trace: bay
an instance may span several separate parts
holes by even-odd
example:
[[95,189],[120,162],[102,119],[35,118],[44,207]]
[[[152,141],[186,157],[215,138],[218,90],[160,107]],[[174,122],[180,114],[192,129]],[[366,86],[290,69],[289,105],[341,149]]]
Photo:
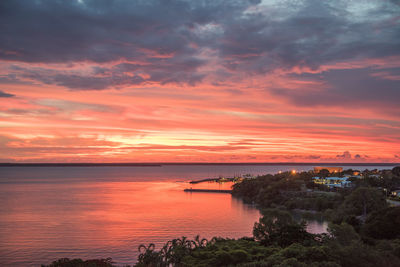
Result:
[[[138,254],[137,247],[141,244],[155,243],[158,249],[168,240],[183,236],[191,238],[198,234],[202,237],[209,238],[216,236],[232,238],[251,236],[254,223],[261,216],[255,206],[247,205],[229,194],[215,193],[189,193],[182,190],[190,186],[187,182],[194,179],[201,179],[221,176],[230,177],[246,174],[259,175],[289,170],[305,171],[312,169],[312,165],[170,165],[139,167],[98,167],[0,167],[0,266],[39,266],[63,257],[88,259],[112,257],[116,264],[134,264]],[[327,228],[326,222],[310,221],[308,230],[312,232],[320,232]],[[388,169],[392,166],[347,166],[344,168],[363,169]],[[218,184],[204,183],[203,188],[229,189],[229,184]]]

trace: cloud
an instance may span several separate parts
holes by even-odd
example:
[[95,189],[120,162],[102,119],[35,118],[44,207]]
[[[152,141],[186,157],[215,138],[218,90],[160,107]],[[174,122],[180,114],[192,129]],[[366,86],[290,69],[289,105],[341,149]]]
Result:
[[[398,103],[397,99],[400,99],[399,81],[392,79],[382,79],[374,74],[376,70],[373,68],[340,69],[336,69],[313,74],[314,73],[293,74],[289,76],[300,81],[309,81],[318,82],[319,84],[313,88],[293,90],[282,88],[275,88],[270,91],[275,95],[286,98],[291,102],[299,106],[342,106],[350,108],[362,108],[367,106],[374,107],[378,107],[382,110],[392,109],[391,113],[400,115],[398,108]],[[400,68],[386,69],[393,75],[400,75]]]
[[[203,47],[196,48],[198,42],[204,41],[204,31],[196,32],[197,25],[207,25],[216,21],[222,16],[240,15],[253,1],[236,1],[232,2],[220,1],[206,1],[205,3],[184,1],[120,1],[107,2],[83,1],[35,1],[24,3],[4,0],[1,4],[0,28],[3,33],[0,37],[0,58],[4,60],[33,63],[55,63],[78,62],[106,63],[121,61],[139,63],[140,71],[151,77],[147,80],[163,83],[178,82],[193,84],[203,76],[195,70],[205,63],[200,59]],[[147,81],[134,74],[135,70],[125,73],[115,73],[111,66],[112,75],[103,78],[65,73],[60,72],[53,79],[51,72],[47,75],[31,75],[31,78],[47,83],[62,85],[73,89],[82,88],[98,89],[128,83],[136,84]]]
[[[0,37],[0,58],[7,61],[31,63],[66,63],[89,62],[93,65],[92,72],[84,75],[75,73],[66,69],[51,72],[43,69],[30,74],[27,69],[14,72],[20,79],[28,78],[48,84],[54,84],[74,89],[88,89],[99,90],[107,88],[146,83],[180,83],[193,85],[214,74],[215,83],[228,78],[260,74],[267,75],[282,69],[289,71],[293,68],[306,68],[315,70],[324,65],[352,59],[389,57],[399,55],[400,39],[398,35],[400,24],[396,17],[400,11],[400,6],[394,1],[370,1],[366,4],[355,2],[341,1],[331,2],[312,0],[306,0],[289,3],[285,1],[262,2],[258,1],[130,1],[121,0],[108,2],[88,1],[43,1],[5,1],[1,3],[0,30],[4,33]],[[380,77],[399,77],[381,74]]]
[[319,155],[311,155],[307,157],[308,159],[317,160],[321,158],[321,156]]
[[43,107],[48,107],[57,109],[61,111],[68,111],[87,110],[91,110],[101,112],[111,112],[109,113],[115,112],[113,113],[121,112],[121,109],[114,106],[109,105],[95,104],[81,102],[75,101],[71,101],[56,99],[40,99],[35,102],[35,103]]
[[349,151],[344,151],[343,154],[336,155],[336,160],[342,161],[346,161],[351,162],[352,160],[355,161],[363,161],[369,159],[369,157],[368,155],[364,155],[356,154],[353,156],[352,155]]
[[132,147],[122,147],[119,149],[124,150],[142,150],[146,151],[159,150],[174,150],[183,151],[187,150],[194,151],[206,151],[222,153],[222,152],[231,151],[244,150],[249,149],[249,147],[241,146],[225,145],[227,146],[211,146],[207,145],[199,146],[193,146],[183,145],[179,146],[163,145],[157,145],[141,144],[140,146]]
[[0,90],[0,98],[5,98],[14,97],[15,95],[4,92]]
[[[81,152],[83,158],[92,159],[92,154],[103,160],[108,154],[128,160],[156,158],[160,160],[196,160],[229,159],[233,153],[241,159],[264,161],[273,160],[353,162],[366,160],[366,153],[372,159],[393,161],[393,155],[399,155],[400,110],[398,106],[400,67],[400,6],[397,1],[366,0],[354,1],[281,0],[269,1],[169,0],[130,1],[126,0],[100,1],[85,0],[57,1],[5,1],[0,1],[0,83],[6,92],[1,91],[0,115],[4,133],[8,136],[25,133],[75,136],[97,134],[121,142],[110,148],[92,148],[86,152],[80,148],[68,146]],[[31,152],[45,150],[46,159],[54,158],[63,142],[62,138],[51,145],[43,146],[26,143],[26,147],[32,146]],[[144,133],[146,137],[122,137],[133,132]],[[10,147],[1,158],[14,153]],[[23,158],[23,147],[17,156]],[[9,91],[18,96],[13,98]]]
[[336,155],[337,158],[346,159],[351,159],[352,157],[350,152],[349,151],[345,151],[344,153],[343,151],[343,154]]

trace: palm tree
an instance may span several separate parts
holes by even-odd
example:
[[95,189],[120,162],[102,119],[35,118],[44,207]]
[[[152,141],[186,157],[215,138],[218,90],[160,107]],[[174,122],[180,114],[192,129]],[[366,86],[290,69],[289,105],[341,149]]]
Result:
[[155,247],[156,246],[152,243],[147,246],[143,245],[144,244],[139,245],[138,250],[140,253],[138,257],[138,262],[137,266],[168,266],[164,264],[163,263],[160,251],[159,253],[154,251]]
[[200,247],[204,247],[207,246],[208,242],[209,241],[205,238],[204,238],[200,240],[200,235],[196,235],[195,238],[195,239],[196,240],[192,241],[195,247],[196,248]]

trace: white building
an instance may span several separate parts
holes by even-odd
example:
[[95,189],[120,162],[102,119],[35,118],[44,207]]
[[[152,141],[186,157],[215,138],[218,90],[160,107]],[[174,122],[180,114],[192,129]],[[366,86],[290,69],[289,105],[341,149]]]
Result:
[[313,177],[313,182],[317,184],[322,184],[329,187],[330,188],[341,188],[350,187],[351,185],[351,181],[347,181],[349,180],[347,179],[351,177],[329,177],[323,178],[317,177]]
[[400,190],[394,190],[396,191],[392,191],[391,194],[393,197],[400,197]]

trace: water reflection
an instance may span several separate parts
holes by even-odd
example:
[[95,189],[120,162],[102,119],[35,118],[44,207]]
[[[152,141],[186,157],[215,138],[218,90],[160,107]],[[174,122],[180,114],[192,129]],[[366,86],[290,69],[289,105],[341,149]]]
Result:
[[312,220],[308,219],[307,222],[307,230],[308,232],[316,234],[327,233],[328,226],[328,222],[323,220],[323,221],[316,220]]
[[[222,176],[229,177],[249,173],[254,175],[293,170],[310,170],[313,166],[251,165],[169,165],[158,167],[14,167],[0,168],[0,266],[16,266],[39,265],[61,257],[99,258],[104,257],[113,257],[118,264],[132,264],[137,255],[137,247],[141,242],[153,242],[160,247],[165,241],[184,235],[192,239],[197,233],[207,238],[218,236],[235,238],[251,235],[254,223],[259,217],[259,211],[253,206],[246,205],[228,194],[214,193],[187,193],[182,190],[189,186],[182,181]],[[308,219],[308,231],[315,233],[326,231],[327,222]],[[208,188],[216,186],[220,189],[229,189],[230,183],[218,184],[201,184]],[[392,168],[392,166],[369,166],[364,168],[375,169]],[[360,169],[360,166],[346,166],[346,168]]]
[[217,182],[211,181],[213,182],[203,182],[196,184],[188,184],[187,186],[188,188],[197,189],[207,189],[226,190],[231,190],[234,183],[232,182]]
[[0,210],[0,265],[39,265],[63,257],[97,258],[102,257],[112,257],[118,264],[131,264],[136,260],[138,244],[152,242],[159,247],[168,240],[184,235],[193,238],[197,233],[206,238],[217,236],[235,238],[251,235],[253,223],[260,217],[258,210],[232,198],[230,194],[206,193],[186,193],[182,191],[187,185],[182,183],[168,182],[65,182],[54,184],[43,183],[27,184],[3,184],[0,190],[2,204]]
[[315,234],[327,233],[328,225],[328,221],[325,220],[321,214],[297,211],[292,211],[292,215],[295,220],[299,222],[303,220],[306,221],[307,225],[306,228],[308,232]]

